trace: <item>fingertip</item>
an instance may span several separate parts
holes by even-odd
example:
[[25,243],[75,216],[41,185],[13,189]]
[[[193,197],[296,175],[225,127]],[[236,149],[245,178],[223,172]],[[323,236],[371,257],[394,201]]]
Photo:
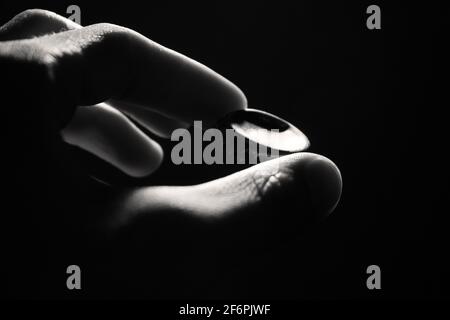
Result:
[[297,208],[306,214],[303,215],[315,221],[321,220],[327,217],[336,207],[340,199],[342,190],[342,176],[337,166],[329,159],[323,156],[317,154],[305,152],[298,152],[263,163],[265,170],[263,170],[263,176],[271,175],[276,177],[277,183],[265,183],[264,196],[269,197],[272,195],[280,196],[291,202],[293,207]]
[[138,178],[148,176],[159,168],[163,160],[163,151],[161,146],[155,141],[150,138],[138,128],[126,117],[120,112],[106,104],[100,104],[95,106],[79,107],[69,125],[63,129],[61,133],[64,141],[91,153],[109,163],[129,176]]
[[127,155],[123,162],[125,165],[121,169],[127,174],[132,177],[138,178],[142,178],[148,176],[157,170],[160,166],[164,158],[163,154],[163,150],[161,146],[156,142],[147,137],[142,137],[143,143],[140,143],[139,147],[133,149],[133,154]]
[[342,191],[342,176],[337,166],[329,159],[323,156],[312,154],[308,154],[303,173],[307,191],[308,191],[313,209],[318,218],[324,218],[330,214],[336,207],[340,199]]
[[[191,122],[197,120],[201,120],[208,125],[215,122],[230,112],[240,110],[247,108],[247,98],[241,89],[235,84],[223,76],[207,67],[199,63],[189,59],[190,71],[189,75],[185,74],[179,77],[184,84],[174,91],[175,96],[173,105],[183,105],[190,106],[184,110],[189,110],[189,113],[184,114],[185,120]],[[183,116],[183,110],[176,110],[176,116]]]
[[223,109],[227,112],[235,111],[245,109],[247,108],[247,99],[244,93],[237,85],[225,78],[224,78],[224,89],[225,95],[228,99],[224,99],[225,104]]

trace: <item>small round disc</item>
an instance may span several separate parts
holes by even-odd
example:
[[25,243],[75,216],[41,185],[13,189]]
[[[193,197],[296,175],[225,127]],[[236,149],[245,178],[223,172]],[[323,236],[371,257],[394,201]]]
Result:
[[271,148],[290,153],[303,151],[308,148],[310,144],[309,140],[304,133],[287,121],[267,112],[254,109],[247,109],[234,112],[227,117],[228,125],[232,128],[239,134],[257,143]]

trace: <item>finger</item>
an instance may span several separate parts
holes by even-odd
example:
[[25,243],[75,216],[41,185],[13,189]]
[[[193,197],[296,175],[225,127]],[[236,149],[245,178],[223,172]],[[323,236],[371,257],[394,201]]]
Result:
[[174,130],[178,128],[189,128],[189,123],[182,121],[173,119],[165,116],[157,112],[144,107],[124,102],[120,102],[108,101],[108,104],[124,113],[142,126],[148,130],[161,137],[165,138],[169,138]]
[[[24,39],[62,32],[75,29],[80,29],[81,26],[70,20],[53,12],[40,9],[30,9],[20,13],[0,28],[0,41]],[[166,117],[145,107],[123,102],[118,102],[108,101],[109,105],[119,109],[125,113],[147,129],[160,136],[168,138],[174,129],[182,127],[188,127],[187,123]]]
[[68,126],[62,130],[62,134],[63,140],[72,145],[74,145],[94,154],[104,160],[113,165],[128,175],[135,177],[143,177],[148,175],[155,171],[161,164],[163,157],[163,152],[159,144],[158,144],[147,136],[140,130],[126,117],[120,112],[106,104],[99,104],[95,106],[79,107],[76,111],[74,117]]
[[69,30],[81,28],[81,26],[74,22],[68,19],[50,11],[38,9],[28,9],[18,14],[0,28],[0,41],[27,39],[55,33],[57,33]]
[[[333,211],[340,198],[342,186],[342,180],[338,168],[327,158],[309,153],[297,153],[262,163],[229,176],[200,185],[183,187],[148,187],[135,190],[126,195],[120,200],[122,204],[113,221],[113,226],[120,227],[139,224],[148,228],[162,223],[169,224],[168,229],[177,233],[189,233],[189,239],[201,234],[207,230],[213,230],[212,234],[208,234],[209,240],[223,238],[225,242],[247,241],[252,238],[255,242],[271,241],[278,236],[298,233],[304,225],[323,218]],[[171,231],[164,234],[170,238]],[[172,214],[159,214],[163,212]]]
[[[137,177],[147,176],[159,167],[163,157],[161,148],[157,143],[147,137],[125,117],[117,111],[105,104],[95,106],[78,108],[71,122],[62,132],[63,140],[70,144],[77,146],[97,156],[111,164],[126,174]],[[24,39],[81,28],[81,26],[66,18],[49,11],[37,9],[29,9],[17,15],[0,29],[0,40],[16,39]]]
[[54,91],[57,95],[55,106],[60,107],[70,100],[72,108],[77,105],[91,105],[110,99],[115,99],[154,110],[166,116],[180,121],[191,122],[195,120],[214,121],[225,113],[246,107],[246,99],[242,92],[232,83],[203,65],[176,52],[162,46],[129,29],[109,24],[99,24],[42,37],[19,41],[6,47],[10,54],[22,59],[37,60],[48,66],[54,85]]

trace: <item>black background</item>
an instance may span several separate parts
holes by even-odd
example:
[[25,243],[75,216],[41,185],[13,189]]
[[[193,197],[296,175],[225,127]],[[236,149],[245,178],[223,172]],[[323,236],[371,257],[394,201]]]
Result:
[[[444,218],[448,211],[443,204],[449,193],[449,178],[446,166],[445,111],[449,103],[439,99],[446,94],[448,79],[438,58],[442,53],[440,46],[449,40],[442,33],[445,22],[445,13],[439,6],[425,2],[421,5],[410,3],[315,1],[235,3],[222,1],[211,1],[207,4],[146,1],[13,1],[0,0],[0,23],[4,23],[21,11],[30,8],[48,9],[65,16],[68,4],[80,5],[82,25],[103,22],[108,22],[132,28],[159,43],[180,52],[205,64],[237,84],[246,94],[250,107],[263,109],[287,119],[304,131],[312,142],[311,151],[325,155],[334,161],[341,170],[344,186],[341,202],[328,220],[301,235],[297,253],[281,249],[278,255],[257,270],[244,297],[297,298],[365,298],[448,297],[448,250]],[[382,291],[369,291],[366,287],[366,267],[372,264],[380,265],[382,272]],[[371,4],[379,4],[382,14],[382,30],[366,29],[366,7]]]

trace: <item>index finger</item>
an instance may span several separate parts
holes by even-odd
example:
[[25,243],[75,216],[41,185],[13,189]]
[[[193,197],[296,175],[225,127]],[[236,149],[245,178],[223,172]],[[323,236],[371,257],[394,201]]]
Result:
[[214,121],[228,112],[245,108],[247,104],[245,96],[237,86],[207,67],[181,54],[160,45],[132,30],[111,24],[97,24],[82,28],[26,40],[3,42],[0,54],[13,55],[16,59],[35,60],[48,66],[54,91],[58,98],[56,108],[67,102],[74,106],[95,104],[106,100],[113,99],[148,108],[168,117],[189,123],[195,120]]

